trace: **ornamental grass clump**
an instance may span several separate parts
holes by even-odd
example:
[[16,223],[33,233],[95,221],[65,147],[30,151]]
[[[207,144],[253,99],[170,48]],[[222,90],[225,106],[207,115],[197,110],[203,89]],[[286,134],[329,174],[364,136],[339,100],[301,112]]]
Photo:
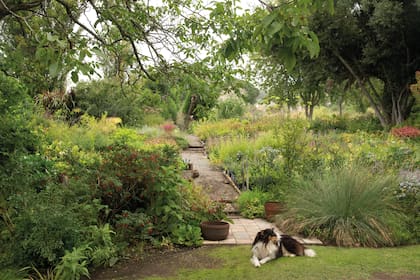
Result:
[[322,176],[318,175],[312,180],[302,181],[298,188],[288,200],[289,211],[278,219],[280,230],[287,232],[305,234],[318,237],[325,243],[340,246],[350,247],[354,246],[373,247],[390,246],[396,244],[392,229],[396,227],[396,223],[403,223],[402,215],[396,208],[391,189],[397,184],[394,176],[382,174],[372,174],[369,169],[361,167],[334,169]]

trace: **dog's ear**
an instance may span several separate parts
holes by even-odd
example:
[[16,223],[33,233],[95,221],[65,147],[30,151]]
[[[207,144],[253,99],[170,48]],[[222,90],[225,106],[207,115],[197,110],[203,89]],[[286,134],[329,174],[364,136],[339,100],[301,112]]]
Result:
[[264,231],[259,231],[261,232],[258,232],[256,236],[252,245],[253,246],[259,241],[263,240],[264,233],[262,232]]

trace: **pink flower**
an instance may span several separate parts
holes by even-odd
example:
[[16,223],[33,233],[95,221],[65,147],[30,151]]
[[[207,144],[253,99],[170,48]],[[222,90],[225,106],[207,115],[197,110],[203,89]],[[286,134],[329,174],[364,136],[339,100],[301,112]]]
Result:
[[162,125],[161,126],[161,127],[165,132],[169,134],[170,133],[177,127],[174,124],[170,123],[166,123]]
[[394,128],[391,130],[391,134],[394,136],[402,138],[416,138],[420,136],[420,130],[414,127],[409,126],[406,126],[398,128]]

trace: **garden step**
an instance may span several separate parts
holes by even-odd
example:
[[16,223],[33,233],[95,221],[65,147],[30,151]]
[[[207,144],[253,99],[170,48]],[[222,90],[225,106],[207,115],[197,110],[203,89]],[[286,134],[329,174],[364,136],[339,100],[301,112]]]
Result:
[[190,152],[203,152],[206,150],[202,147],[189,147],[187,150]]
[[228,216],[235,215],[239,215],[240,212],[239,211],[234,205],[233,203],[225,203],[225,206],[224,211]]
[[186,137],[190,148],[204,148],[204,144],[203,143],[200,139],[199,137],[193,135],[189,135]]

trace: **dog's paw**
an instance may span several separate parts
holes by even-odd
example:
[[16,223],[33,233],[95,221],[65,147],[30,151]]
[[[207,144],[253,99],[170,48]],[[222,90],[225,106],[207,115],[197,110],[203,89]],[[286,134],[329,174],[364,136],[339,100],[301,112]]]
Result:
[[250,260],[253,265],[257,268],[261,266],[261,265],[259,261],[253,258],[250,259],[252,260]]

